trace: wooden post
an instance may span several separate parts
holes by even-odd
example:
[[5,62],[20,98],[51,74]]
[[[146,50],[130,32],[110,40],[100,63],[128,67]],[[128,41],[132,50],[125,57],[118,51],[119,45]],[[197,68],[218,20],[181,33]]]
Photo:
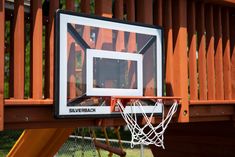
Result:
[[75,4],[74,0],[66,0],[66,9],[68,10],[75,11]]
[[208,96],[208,100],[214,100],[215,98],[215,67],[214,56],[215,52],[214,47],[214,37],[213,12],[213,7],[212,5],[208,5],[205,10],[206,24],[206,38],[207,56],[207,82]]
[[85,13],[90,14],[90,0],[81,0],[81,12]]
[[25,48],[24,44],[25,40],[24,41],[25,36],[24,32],[24,0],[19,0],[15,2],[14,9],[14,98],[21,99],[25,98],[24,97],[24,76],[25,76],[24,72],[24,68],[25,62],[24,64],[25,56]]
[[165,47],[166,57],[166,95],[169,96],[173,96],[174,94],[174,86],[173,88],[174,82],[173,83],[174,77],[173,70],[174,65],[173,54],[173,37],[172,20],[172,0],[166,0],[164,4],[164,18],[163,23],[164,21],[165,34],[164,32],[165,38],[165,43],[166,49]]
[[231,12],[230,17],[230,32],[231,48],[231,76],[232,92],[232,99],[235,99],[235,28],[234,30],[235,23],[234,14],[235,12]]
[[5,4],[5,0],[0,0],[0,35],[1,33],[0,38],[0,130],[1,132],[4,128],[4,67],[5,49]]
[[206,74],[206,50],[205,43],[206,45],[205,30],[205,20],[204,7],[204,3],[199,3],[197,9],[197,14],[198,12],[196,19],[197,19],[197,23],[198,41],[198,65],[199,83],[199,96],[200,100],[207,100],[207,91]]
[[162,14],[163,10],[162,7],[163,9],[163,4],[162,0],[156,0],[158,1],[154,1],[153,6],[154,4],[154,11],[153,9],[154,15],[154,19],[153,23],[156,25],[161,26],[163,25],[163,12]]
[[[154,69],[153,63],[149,61],[151,60],[153,56],[152,57],[151,53],[147,53],[149,54],[144,55],[143,60],[143,65],[145,65],[146,69],[149,69],[143,71],[143,75],[146,77],[143,80],[144,92],[144,96],[151,96],[155,95],[156,91],[156,89],[152,87],[154,87],[154,75],[153,73]],[[153,24],[153,11],[152,0],[147,0],[143,1],[141,0],[137,0],[137,6],[136,4],[137,13],[137,17],[136,15],[137,22],[145,23],[146,24]],[[141,40],[143,40],[142,38]]]
[[174,6],[173,10],[173,14],[174,34],[174,77],[174,96],[178,96],[182,97],[182,103],[180,112],[179,117],[179,122],[188,122],[189,120],[189,116],[188,95],[188,65],[187,58],[188,60],[187,53],[187,1],[185,0],[179,0],[178,2],[174,1],[174,4],[171,6]]
[[187,9],[188,17],[187,22],[188,26],[187,29],[188,27],[189,52],[189,70],[190,88],[190,100],[197,100],[198,98],[198,92],[197,75],[197,69],[196,52],[196,42],[197,44],[196,37],[196,9],[195,2],[194,0],[188,2],[188,11]]
[[232,97],[231,79],[231,72],[230,55],[230,50],[229,27],[229,12],[228,8],[224,8],[226,9],[222,10],[222,23],[223,41],[223,65],[224,83],[224,99],[226,99],[230,100]]
[[32,14],[31,29],[32,27],[31,34],[31,79],[31,95],[33,99],[41,99],[42,97],[42,52],[42,24],[43,26],[42,19],[42,1],[40,0],[33,0],[35,1],[31,1],[31,10]]
[[126,8],[127,14],[127,20],[131,22],[134,22],[135,20],[135,1],[133,0],[126,0],[125,3],[126,1],[127,10]]
[[48,98],[53,99],[54,95],[53,96],[54,86],[54,14],[57,8],[59,8],[59,1],[55,0],[50,0],[49,18],[49,20],[47,28],[47,34],[46,38],[47,44],[46,54],[46,58],[45,63],[46,61],[46,66],[44,67],[48,67],[45,70],[45,94],[46,98]]
[[224,98],[224,89],[223,72],[223,64],[222,39],[222,31],[221,14],[221,8],[219,7],[214,7],[214,17],[215,41],[215,76],[216,98],[218,100],[223,100]]

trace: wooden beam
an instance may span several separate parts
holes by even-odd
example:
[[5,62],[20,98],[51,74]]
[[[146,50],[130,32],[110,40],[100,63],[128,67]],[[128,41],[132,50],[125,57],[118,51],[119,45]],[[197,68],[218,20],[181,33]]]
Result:
[[8,155],[10,157],[17,156],[21,156],[23,153],[25,157],[39,156],[44,157],[54,156],[57,152],[58,150],[67,139],[70,134],[72,133],[73,129],[74,128],[55,128],[51,129],[39,129],[25,130],[22,134],[21,136],[11,150]]
[[127,9],[126,8],[127,15],[127,19],[128,21],[133,22],[135,21],[135,0],[125,0]]
[[188,26],[187,29],[188,27],[189,52],[189,68],[190,90],[190,99],[193,100],[197,100],[198,98],[198,90],[197,75],[197,71],[196,46],[197,42],[196,33],[196,8],[195,1],[189,1],[188,4],[188,11],[187,9],[188,17],[187,22]]
[[199,3],[197,7],[197,18],[196,16],[197,21],[196,26],[197,24],[198,42],[198,66],[199,84],[199,98],[202,100],[206,100],[207,98],[207,82],[206,77],[207,79],[206,70],[206,50],[205,43],[206,45],[205,26],[205,9],[204,3]]
[[13,3],[15,4],[14,7],[15,7],[14,12],[14,98],[16,98],[20,99],[24,98],[24,79],[25,73],[24,69],[25,61],[24,63],[25,57],[25,36],[24,32],[25,28],[24,23],[25,25],[24,18],[24,0],[20,0]]
[[173,93],[174,89],[174,72],[172,67],[174,67],[173,52],[173,34],[172,17],[172,0],[166,0],[164,3],[164,17],[163,21],[165,41],[166,45],[165,49],[166,55],[166,95],[169,96],[173,96],[174,92]]
[[53,99],[54,97],[54,59],[54,14],[57,8],[58,10],[59,6],[59,1],[55,0],[50,0],[49,18],[48,24],[46,30],[47,28],[46,35],[46,42],[45,67],[45,97]]
[[0,38],[0,131],[2,131],[4,127],[4,68],[5,50],[5,6],[5,0],[0,0],[0,35],[1,33]]
[[36,1],[31,1],[31,18],[32,16],[31,25],[31,29],[32,27],[31,34],[31,74],[31,97],[34,99],[41,99],[42,97],[42,92],[43,84],[42,86],[43,80],[43,75],[42,68],[43,64],[42,57],[43,57],[42,50],[42,29],[43,25],[42,20],[42,1],[40,0],[34,0]]
[[85,13],[90,14],[90,10],[91,12],[90,7],[90,0],[81,0],[81,12]]
[[221,8],[219,5],[218,7],[214,7],[214,19],[215,43],[215,85],[216,91],[215,95],[217,100],[223,100],[224,98],[224,89],[223,72],[223,58],[222,41],[222,26]]
[[179,116],[179,122],[187,122],[189,121],[189,117],[188,96],[188,64],[187,59],[188,61],[187,50],[187,1],[185,0],[182,0],[178,1],[174,1],[173,5],[173,25],[174,50],[174,77],[175,75],[174,79],[174,96],[178,96],[182,97],[182,101],[181,110]]
[[207,57],[207,84],[208,96],[208,100],[214,100],[215,98],[215,65],[214,56],[215,52],[214,48],[215,42],[214,31],[214,27],[213,22],[214,24],[213,15],[213,6],[211,5],[207,5],[205,11],[206,22],[205,20],[206,30],[206,39]]
[[224,8],[222,11],[222,31],[223,37],[222,35],[223,41],[223,65],[224,83],[224,99],[230,100],[231,98],[232,100],[232,93],[231,76],[231,71],[230,54],[230,39],[229,22],[229,12],[228,8]]
[[231,12],[230,17],[230,33],[231,49],[231,76],[232,92],[232,99],[235,99],[235,29],[233,28],[235,25],[234,12]]
[[66,9],[68,10],[75,11],[75,1],[73,0],[66,0]]

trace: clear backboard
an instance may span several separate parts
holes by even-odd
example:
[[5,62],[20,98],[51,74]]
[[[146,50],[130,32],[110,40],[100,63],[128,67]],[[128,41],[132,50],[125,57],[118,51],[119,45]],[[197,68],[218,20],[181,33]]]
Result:
[[[163,86],[163,69],[163,31],[161,27],[126,22],[112,19],[81,14],[61,10],[57,10],[55,17],[55,94],[55,110],[56,116],[61,118],[66,117],[107,117],[120,116],[120,113],[112,111],[110,105],[111,97],[120,96],[162,96]],[[146,108],[146,113],[154,112],[151,107],[151,103],[147,103],[142,107]],[[159,105],[153,109],[156,114],[162,114],[162,106]],[[138,112],[138,108],[134,111]]]

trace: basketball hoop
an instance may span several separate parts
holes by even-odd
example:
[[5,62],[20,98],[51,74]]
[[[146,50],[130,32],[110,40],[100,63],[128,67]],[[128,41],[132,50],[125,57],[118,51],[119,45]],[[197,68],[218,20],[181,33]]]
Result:
[[[116,110],[118,108],[130,131],[132,136],[131,145],[132,149],[135,145],[141,144],[146,145],[153,144],[158,147],[162,147],[164,150],[164,133],[173,116],[176,112],[178,107],[179,98],[171,97],[116,97],[112,99],[112,104]],[[156,126],[155,126],[151,123],[151,119],[155,116],[155,112],[154,111],[157,106],[162,106],[162,121]],[[152,113],[148,114],[146,114],[146,112],[143,106],[146,103],[142,100],[150,100],[154,102],[153,109]],[[169,110],[165,118],[164,111],[164,104],[166,103],[171,103],[172,105]],[[137,118],[141,116],[142,116],[146,123],[142,126],[138,125]],[[126,112],[125,108],[127,104],[131,105],[132,111],[133,112]],[[137,108],[141,110],[142,111],[137,113],[135,110]]]

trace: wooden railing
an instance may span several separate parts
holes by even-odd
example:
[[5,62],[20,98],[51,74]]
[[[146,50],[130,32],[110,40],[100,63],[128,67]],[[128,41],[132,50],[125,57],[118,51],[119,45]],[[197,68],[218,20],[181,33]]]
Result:
[[[53,105],[54,65],[54,11],[60,7],[66,9],[75,11],[79,10],[84,13],[110,17],[121,19],[133,22],[139,22],[163,26],[165,31],[166,80],[166,93],[168,96],[173,95],[182,97],[182,101],[181,110],[179,114],[179,121],[185,122],[189,121],[190,116],[189,111],[191,105],[218,104],[235,104],[235,28],[235,1],[231,0],[221,1],[205,0],[207,1],[187,0],[115,0],[113,5],[111,0],[81,0],[80,4],[72,0],[67,0],[64,5],[60,5],[58,0],[50,0],[50,4],[45,0],[43,5],[41,0],[30,1],[30,5],[24,4],[24,0],[18,0],[13,3],[4,0],[0,0],[0,129],[3,129],[4,108],[19,105],[29,106]],[[14,5],[14,11],[9,8],[4,9],[6,5]],[[228,115],[232,115],[234,111],[230,111]],[[4,117],[7,117],[8,109]]]

